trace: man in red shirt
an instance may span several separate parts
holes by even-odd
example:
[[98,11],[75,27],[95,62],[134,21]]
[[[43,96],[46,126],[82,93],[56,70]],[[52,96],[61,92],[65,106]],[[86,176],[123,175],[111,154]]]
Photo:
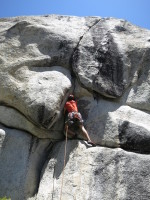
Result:
[[66,116],[65,123],[65,133],[66,133],[72,137],[76,136],[76,133],[73,131],[72,131],[71,127],[75,126],[81,130],[81,132],[86,139],[87,139],[88,143],[92,145],[92,146],[96,146],[95,145],[91,140],[89,136],[87,131],[86,130],[83,125],[83,120],[81,115],[78,111],[77,102],[75,100],[73,95],[70,95],[68,98],[68,99],[64,107],[64,112]]

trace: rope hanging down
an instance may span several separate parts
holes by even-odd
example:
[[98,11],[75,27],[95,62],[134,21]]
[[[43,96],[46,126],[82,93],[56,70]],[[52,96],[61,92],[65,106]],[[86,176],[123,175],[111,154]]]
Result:
[[67,143],[67,136],[68,128],[66,131],[66,137],[65,144],[64,157],[64,164],[63,168],[62,181],[61,187],[60,200],[62,199],[62,193],[63,185],[64,177],[64,173],[66,162],[66,157]]

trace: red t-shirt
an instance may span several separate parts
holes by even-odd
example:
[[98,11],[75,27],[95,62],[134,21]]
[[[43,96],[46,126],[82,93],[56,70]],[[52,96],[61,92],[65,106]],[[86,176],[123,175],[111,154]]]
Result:
[[78,112],[77,103],[76,101],[72,100],[71,101],[67,101],[64,107],[68,112],[68,113],[71,112]]

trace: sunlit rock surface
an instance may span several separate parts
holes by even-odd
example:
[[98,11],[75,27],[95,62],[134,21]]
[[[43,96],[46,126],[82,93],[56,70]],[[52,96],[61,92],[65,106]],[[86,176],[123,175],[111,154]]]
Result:
[[[149,200],[150,196],[149,182],[150,178],[149,172],[150,158],[150,60],[150,31],[136,26],[122,19],[94,17],[82,17],[47,15],[48,16],[22,17],[0,19],[0,147],[0,197],[8,196],[13,200],[48,200],[53,199],[57,200],[61,197],[65,200],[71,200],[75,199],[82,200],[119,200],[136,199]],[[82,114],[85,126],[92,140],[97,143],[97,147],[89,147],[79,133],[77,140],[70,140],[67,145],[66,164],[64,172],[64,178],[62,186],[64,158],[64,117],[63,108],[69,93],[74,93],[77,99],[79,110]]]

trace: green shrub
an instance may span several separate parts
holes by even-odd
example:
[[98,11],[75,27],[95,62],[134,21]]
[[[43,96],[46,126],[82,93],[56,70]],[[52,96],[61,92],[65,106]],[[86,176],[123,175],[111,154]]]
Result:
[[12,200],[10,198],[4,197],[2,198],[0,198],[0,200]]

